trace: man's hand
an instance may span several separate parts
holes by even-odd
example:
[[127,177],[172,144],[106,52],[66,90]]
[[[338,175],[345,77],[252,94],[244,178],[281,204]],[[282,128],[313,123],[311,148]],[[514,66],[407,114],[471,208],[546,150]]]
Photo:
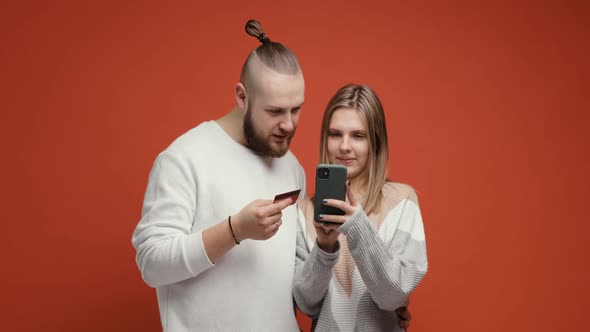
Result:
[[291,199],[289,198],[274,203],[269,200],[255,200],[242,209],[238,214],[232,217],[232,226],[237,239],[241,241],[245,239],[266,240],[275,235],[282,223],[282,210],[292,203]]
[[404,329],[405,329],[409,328],[411,319],[411,315],[410,313],[406,305],[406,307],[401,307],[395,310],[395,312],[398,318],[399,322],[399,326]]

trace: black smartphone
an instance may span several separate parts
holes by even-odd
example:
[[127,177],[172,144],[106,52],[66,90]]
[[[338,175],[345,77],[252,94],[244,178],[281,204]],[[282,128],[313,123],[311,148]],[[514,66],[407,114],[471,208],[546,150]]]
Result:
[[347,170],[345,166],[332,164],[319,164],[316,169],[314,205],[314,221],[323,223],[326,222],[318,218],[320,214],[338,215],[342,215],[345,213],[340,209],[324,205],[322,202],[323,199],[331,199],[346,200],[346,188]]

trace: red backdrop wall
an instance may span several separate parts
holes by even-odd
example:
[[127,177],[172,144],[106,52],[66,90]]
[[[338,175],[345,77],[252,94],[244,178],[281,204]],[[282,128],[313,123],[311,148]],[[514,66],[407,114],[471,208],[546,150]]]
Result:
[[[378,92],[386,109],[392,157],[390,177],[412,185],[418,190],[425,224],[430,270],[412,297],[412,331],[517,331],[590,330],[584,310],[590,307],[590,270],[587,264],[589,220],[585,207],[590,196],[589,153],[590,134],[589,65],[590,16],[588,2],[504,2],[312,1],[186,2],[58,1],[3,5],[1,21],[2,171],[3,274],[2,330],[40,331],[160,331],[155,291],[141,281],[130,239],[138,218],[152,160],[176,137],[204,120],[219,118],[233,107],[233,88],[244,59],[257,42],[242,31],[247,18],[259,18],[271,39],[284,42],[298,54],[306,79],[306,103],[292,149],[308,172],[313,172],[317,159],[320,119],[327,100],[343,83],[368,83]],[[309,321],[300,319],[307,330]]]

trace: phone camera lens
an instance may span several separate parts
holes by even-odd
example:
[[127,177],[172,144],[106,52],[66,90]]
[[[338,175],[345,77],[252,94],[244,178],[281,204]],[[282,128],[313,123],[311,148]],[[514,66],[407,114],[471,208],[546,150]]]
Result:
[[329,169],[327,168],[321,168],[318,170],[318,174],[319,178],[323,179],[327,179],[329,176]]

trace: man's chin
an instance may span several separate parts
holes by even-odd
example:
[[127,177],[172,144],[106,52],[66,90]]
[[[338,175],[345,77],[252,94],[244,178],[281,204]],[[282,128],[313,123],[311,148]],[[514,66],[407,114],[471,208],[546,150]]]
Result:
[[273,158],[274,157],[279,158],[277,157],[282,157],[288,152],[288,148],[285,149],[273,149],[271,154]]
[[279,144],[272,144],[271,147],[271,153],[272,157],[281,157],[285,155],[288,151],[289,149],[289,145],[286,143],[281,143]]

